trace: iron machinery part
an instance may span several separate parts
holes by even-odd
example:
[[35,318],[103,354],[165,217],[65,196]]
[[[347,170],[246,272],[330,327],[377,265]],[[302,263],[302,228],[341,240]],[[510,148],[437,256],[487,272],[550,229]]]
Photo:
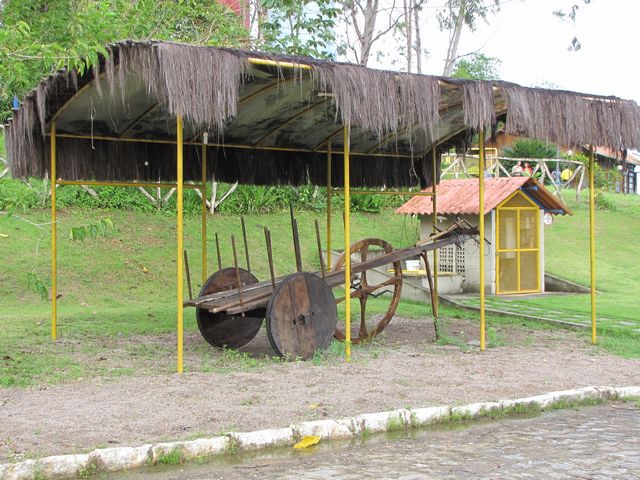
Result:
[[314,273],[300,272],[285,277],[276,287],[269,301],[266,312],[267,335],[272,346],[278,355],[291,359],[301,359],[306,360],[312,358],[317,350],[322,350],[328,347],[331,341],[337,325],[337,304],[331,289],[324,280]]
[[[196,317],[199,330],[203,337],[213,346],[219,348],[239,348],[250,342],[257,334],[261,327],[265,314],[265,308],[259,308],[248,311],[243,314],[231,315],[224,312],[212,313],[205,308],[196,308]],[[200,291],[199,297],[218,292],[236,290],[238,286],[236,267],[229,267],[216,272],[209,277]],[[259,282],[257,278],[245,269],[238,268],[241,287]]]
[[[391,263],[393,272],[393,276],[383,282],[374,284],[369,283],[366,270],[360,273],[351,283],[351,298],[358,298],[360,307],[360,325],[356,335],[352,332],[351,339],[354,344],[371,339],[383,331],[394,316],[401,297],[402,283],[402,268],[400,260]],[[350,254],[352,258],[352,264],[366,262],[370,252],[370,247],[380,247],[386,255],[394,251],[392,245],[384,240],[376,238],[366,238],[351,245]],[[385,314],[380,318],[368,322],[376,324],[367,325],[366,308],[368,297],[378,297],[384,293],[391,293],[390,305]],[[344,251],[334,264],[332,271],[344,269],[345,257]],[[333,337],[343,342],[346,334],[337,327]],[[339,297],[338,303],[344,302],[346,297]],[[356,256],[357,260],[352,257]]]

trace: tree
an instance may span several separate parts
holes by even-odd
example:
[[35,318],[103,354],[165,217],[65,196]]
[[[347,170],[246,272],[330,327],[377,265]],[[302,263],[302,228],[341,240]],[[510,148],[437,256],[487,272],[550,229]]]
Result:
[[481,53],[474,53],[457,61],[452,76],[456,78],[483,80],[495,80],[499,79],[498,69],[502,61],[495,57],[489,57]]
[[256,8],[257,25],[254,45],[260,49],[280,53],[309,56],[317,58],[334,58],[335,32],[336,20],[339,10],[332,0],[260,0]]
[[504,148],[502,152],[504,157],[515,158],[531,158],[535,159],[552,158],[556,158],[557,154],[557,146],[537,139],[521,139],[523,140],[518,140],[510,147]]
[[14,95],[20,98],[35,85],[40,78],[54,70],[66,66],[78,69],[81,73],[97,63],[99,54],[106,55],[105,44],[124,39],[159,39],[228,46],[240,45],[248,40],[248,33],[235,13],[216,2],[200,0],[9,0],[0,3],[0,103],[0,120],[4,121],[10,114],[9,105]]
[[[582,3],[575,3],[571,4],[567,10],[561,9],[557,9],[553,11],[553,15],[554,15],[563,21],[569,21],[574,24],[576,21],[577,14],[582,4],[585,6],[590,4],[592,0],[582,0]],[[581,43],[575,35],[569,44],[568,51],[579,51],[582,47]]]
[[[406,11],[400,8],[395,0],[391,0],[390,4],[381,4],[380,0],[344,0],[343,5],[343,17],[345,28],[346,44],[343,48],[346,54],[351,53],[358,64],[367,65],[371,56],[373,44],[394,30],[406,16]],[[385,22],[384,27],[379,27],[378,18],[382,12]]]
[[483,0],[447,0],[444,7],[437,15],[441,30],[445,30],[449,32],[449,42],[443,72],[443,76],[449,76],[453,73],[456,61],[459,59],[458,52],[459,43],[463,28],[466,26],[473,31],[479,18],[485,21],[488,13],[499,8],[500,4],[500,0],[492,0],[493,4],[486,5]]

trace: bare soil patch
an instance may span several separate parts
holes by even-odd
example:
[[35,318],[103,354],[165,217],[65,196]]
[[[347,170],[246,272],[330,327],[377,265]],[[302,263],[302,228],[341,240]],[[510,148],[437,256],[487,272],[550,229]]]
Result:
[[[497,327],[494,333],[497,346],[481,353],[477,348],[434,344],[432,322],[395,318],[382,337],[372,344],[355,347],[351,364],[345,364],[337,347],[310,362],[288,362],[274,359],[264,331],[241,352],[215,351],[195,332],[188,333],[185,343],[187,374],[175,375],[175,336],[167,335],[66,340],[61,346],[81,361],[90,363],[95,376],[56,386],[46,385],[26,389],[8,388],[0,389],[0,463],[24,458],[85,451],[98,447],[140,444],[150,442],[213,436],[225,431],[242,431],[285,426],[298,421],[329,418],[400,408],[497,400],[589,385],[637,385],[640,361],[619,358],[593,347],[573,332],[557,330],[531,330],[524,327]],[[470,321],[447,319],[448,332],[463,343],[477,338],[477,324]]]

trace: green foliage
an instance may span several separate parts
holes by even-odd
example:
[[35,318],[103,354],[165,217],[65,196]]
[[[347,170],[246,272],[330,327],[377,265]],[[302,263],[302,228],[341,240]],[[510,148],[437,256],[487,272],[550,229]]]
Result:
[[503,148],[502,154],[503,156],[513,158],[532,158],[536,159],[549,158],[555,158],[557,155],[557,149],[556,145],[535,139],[524,139],[514,142],[512,147]]
[[502,61],[496,57],[489,57],[481,53],[475,53],[467,57],[463,57],[455,63],[454,71],[452,77],[465,79],[486,80],[496,80],[500,78],[498,70]]
[[42,301],[48,301],[48,291],[46,286],[44,282],[33,272],[29,272],[27,275],[27,288],[34,293],[38,294]]
[[72,226],[70,234],[70,239],[74,241],[83,241],[87,238],[95,239],[99,236],[106,236],[115,230],[112,220],[107,217],[96,222],[78,226]]
[[158,465],[177,465],[181,464],[185,462],[184,455],[180,448],[175,448],[168,452],[161,454],[158,459],[157,462]]
[[124,39],[160,39],[227,46],[235,46],[248,37],[248,33],[235,13],[217,2],[198,0],[52,0],[45,2],[35,2],[28,0],[3,1],[0,11],[0,101],[0,120],[4,120],[10,115],[9,106],[14,94],[20,98],[34,86],[41,77],[67,65],[82,73],[97,63],[99,54],[106,55],[105,44]]
[[328,0],[261,0],[261,6],[269,11],[267,18],[261,22],[260,29],[259,48],[264,50],[295,55],[311,56],[317,58],[333,58],[332,50],[335,42],[335,35],[334,30],[339,11],[335,2]]
[[[298,210],[325,211],[327,201],[326,188],[306,185],[296,187],[282,186],[269,186],[239,185],[236,189],[216,210],[222,213],[235,214],[270,213],[288,209],[290,204]],[[173,215],[176,207],[176,195],[159,207],[152,204],[138,189],[119,187],[93,187],[96,197],[92,196],[80,186],[65,185],[57,187],[57,207],[62,208],[75,208],[117,210],[127,210],[141,212],[150,212],[159,211]],[[26,212],[35,208],[46,207],[50,205],[48,181],[30,179],[31,187],[20,181],[5,178],[0,181],[0,210]],[[403,196],[360,194],[351,194],[351,208],[353,212],[377,213],[386,208],[396,208],[406,201],[408,197]],[[201,199],[194,190],[184,190],[184,213],[198,214],[202,207]],[[333,195],[332,204],[335,209],[341,209],[343,205],[343,195]],[[228,190],[231,185],[225,184],[218,184],[218,197]]]

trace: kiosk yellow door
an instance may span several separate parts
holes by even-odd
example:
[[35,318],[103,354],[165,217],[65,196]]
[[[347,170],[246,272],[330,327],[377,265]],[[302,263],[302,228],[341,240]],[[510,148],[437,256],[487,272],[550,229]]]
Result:
[[540,281],[539,208],[525,195],[521,191],[517,191],[504,201],[497,209],[497,226],[496,230],[497,238],[496,262],[497,294],[535,293],[540,291]]

